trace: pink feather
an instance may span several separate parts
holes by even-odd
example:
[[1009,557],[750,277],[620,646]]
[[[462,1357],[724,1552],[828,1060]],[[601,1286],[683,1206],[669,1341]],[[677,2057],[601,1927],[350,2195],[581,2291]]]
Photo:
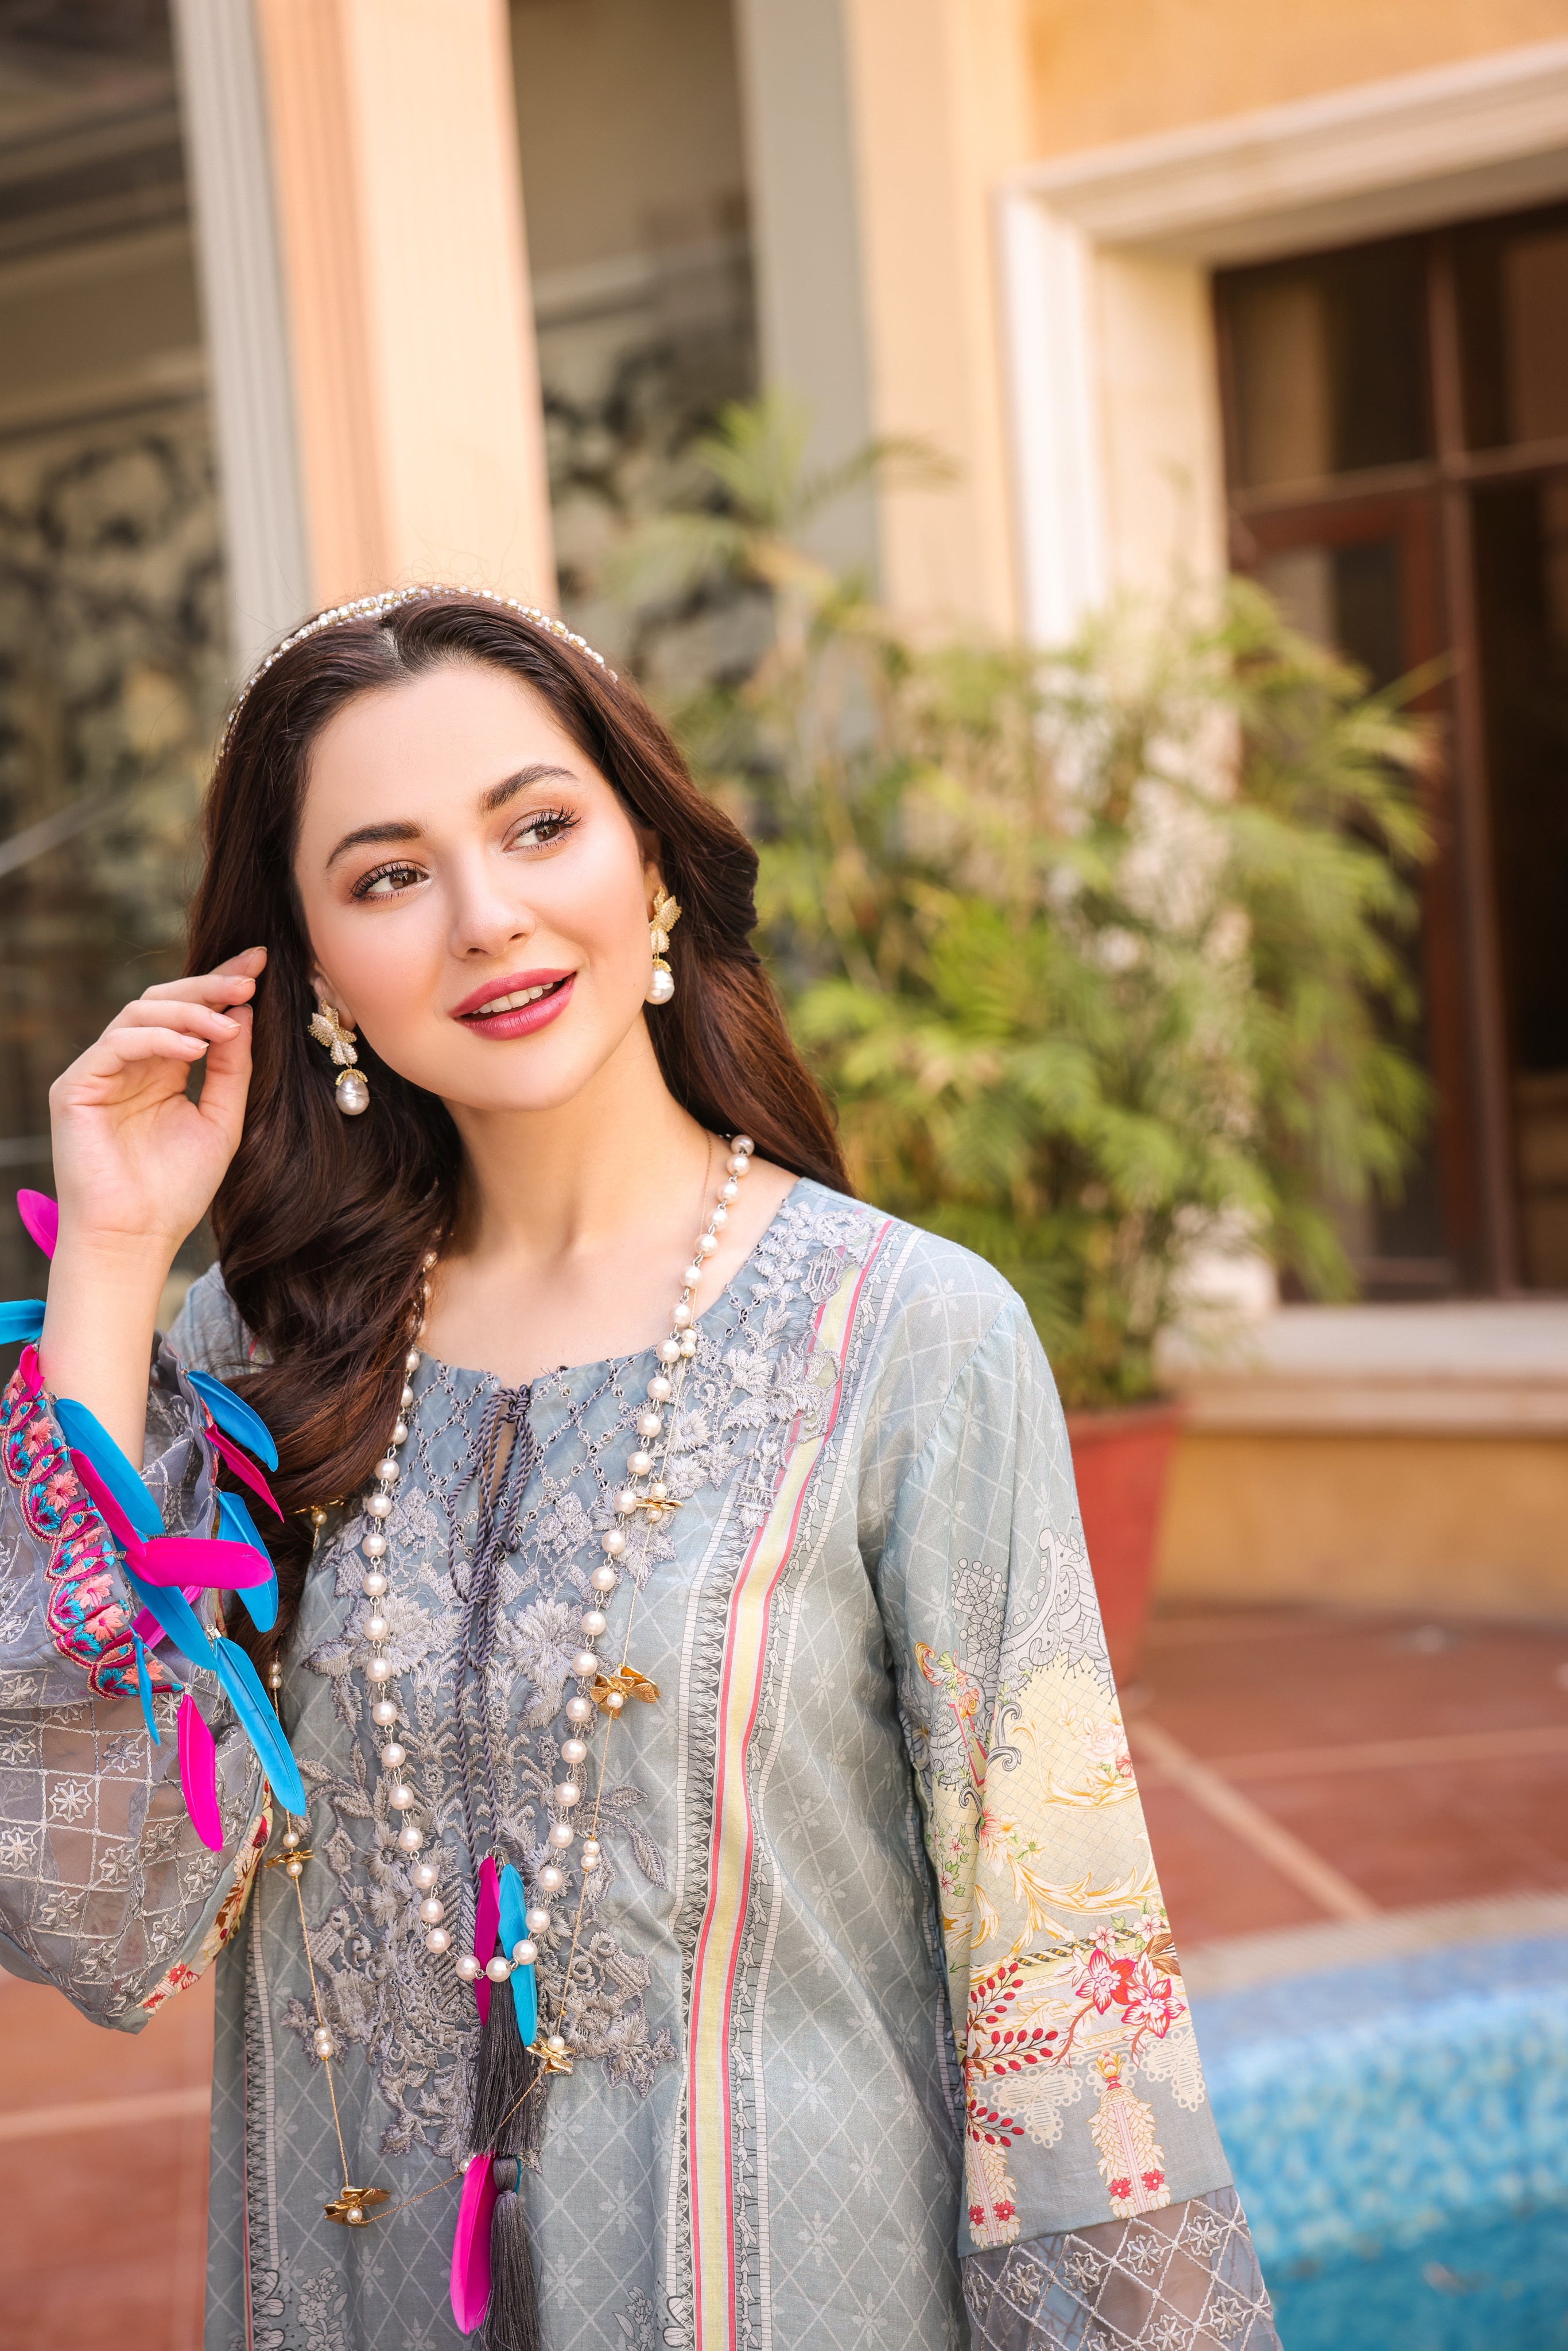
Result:
[[193,1588],[239,1592],[267,1583],[272,1573],[270,1561],[248,1544],[211,1538],[164,1537],[152,1539],[144,1545],[135,1571],[148,1583],[159,1586],[185,1585],[193,1579]]
[[35,1190],[21,1189],[16,1196],[20,1218],[28,1234],[46,1255],[52,1259],[57,1244],[58,1226],[58,1204],[51,1197]]
[[[500,1907],[498,1873],[493,1857],[486,1856],[479,1870],[476,1903],[475,1952],[483,1968],[495,1954]],[[492,1985],[488,1977],[482,1972],[474,1984],[481,2021],[487,2021]]]
[[110,1489],[87,1456],[79,1450],[72,1449],[70,1458],[74,1472],[94,1503],[105,1524],[126,1551],[133,1567],[140,1573],[141,1541]]
[[42,1393],[43,1384],[36,1346],[30,1343],[23,1348],[18,1364],[18,1377],[23,1396],[27,1401],[36,1400]]
[[214,1426],[210,1426],[207,1432],[209,1442],[235,1473],[281,1519],[284,1515],[275,1499],[265,1478],[235,1443]]
[[497,2197],[491,2156],[487,2153],[474,2156],[466,2167],[453,2247],[451,2279],[451,2301],[455,2324],[462,2334],[470,2335],[482,2325],[487,2310],[491,2293],[491,2218]]
[[216,1794],[216,1763],[214,1744],[207,1724],[188,1692],[182,1698],[177,1712],[178,1753],[182,1784],[191,1819],[202,1842],[214,1852],[223,1849],[223,1831]]

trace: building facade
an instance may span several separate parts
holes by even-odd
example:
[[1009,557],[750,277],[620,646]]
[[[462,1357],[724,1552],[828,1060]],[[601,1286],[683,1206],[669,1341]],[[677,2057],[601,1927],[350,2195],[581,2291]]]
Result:
[[[400,579],[440,577],[555,602],[601,637],[618,622],[594,603],[596,560],[619,521],[678,479],[682,449],[723,401],[775,383],[806,402],[823,463],[883,434],[919,435],[956,463],[946,488],[896,484],[840,502],[814,526],[821,553],[866,570],[910,622],[1059,637],[1105,599],[1248,570],[1384,681],[1428,664],[1445,753],[1429,786],[1437,839],[1416,955],[1438,1121],[1405,1200],[1352,1235],[1370,1303],[1343,1312],[1288,1306],[1260,1328],[1245,1375],[1195,1375],[1165,1562],[1173,1591],[1414,1596],[1525,1610],[1568,1606],[1568,985],[1554,931],[1568,885],[1568,26],[1561,0],[1322,0],[1290,16],[1223,0],[0,0],[0,1165],[47,1176],[47,1079],[126,994],[176,967],[190,831],[213,726],[232,681],[302,611]],[[722,613],[661,652],[677,671],[724,658]]]

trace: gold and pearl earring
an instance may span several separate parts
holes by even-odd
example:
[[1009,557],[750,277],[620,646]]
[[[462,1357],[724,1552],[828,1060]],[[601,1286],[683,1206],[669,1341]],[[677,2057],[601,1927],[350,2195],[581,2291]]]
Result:
[[653,961],[644,1001],[661,1006],[670,1001],[674,992],[674,981],[666,956],[670,943],[669,935],[683,911],[674,898],[661,891],[656,897],[650,919],[650,940]]
[[353,1031],[343,1026],[333,1005],[321,1003],[308,1023],[310,1036],[329,1050],[332,1061],[339,1070],[335,1090],[337,1107],[344,1116],[359,1116],[369,1107],[370,1092],[366,1075],[355,1066],[358,1058]]

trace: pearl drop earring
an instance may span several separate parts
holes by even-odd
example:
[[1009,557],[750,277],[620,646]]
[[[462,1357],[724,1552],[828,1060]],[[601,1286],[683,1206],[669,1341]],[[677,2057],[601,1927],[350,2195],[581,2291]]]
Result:
[[345,1116],[359,1116],[369,1107],[370,1092],[367,1077],[356,1066],[357,1051],[351,1031],[341,1026],[335,1007],[323,1003],[309,1022],[309,1034],[329,1050],[332,1061],[339,1069],[334,1096],[339,1109]]
[[656,898],[650,922],[650,940],[653,959],[652,972],[644,1000],[653,1005],[662,1005],[670,1001],[674,992],[674,982],[669,965],[664,959],[670,944],[669,934],[679,918],[682,911],[674,898],[661,892]]

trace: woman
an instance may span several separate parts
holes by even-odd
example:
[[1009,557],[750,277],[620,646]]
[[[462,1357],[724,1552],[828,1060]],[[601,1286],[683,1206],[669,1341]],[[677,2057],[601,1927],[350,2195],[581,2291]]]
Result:
[[[208,2346],[449,2346],[481,2320],[498,2346],[1271,2346],[1268,2304],[1213,2126],[1113,1698],[1051,1375],[1019,1301],[984,1263],[850,1198],[831,1123],[749,945],[755,860],[632,689],[554,620],[498,601],[423,588],[321,615],[281,645],[243,694],[219,751],[186,977],[131,1003],[53,1089],[58,1230],[41,1341],[5,1395],[4,1690],[22,1871],[0,1882],[6,1959],[127,2031],[215,1959],[218,1972]],[[154,1307],[179,1242],[210,1208],[220,1258],[161,1343]],[[256,1658],[294,1753],[270,1746],[223,1627]],[[243,1500],[262,1519],[267,1429],[277,1445],[274,1589]]]

